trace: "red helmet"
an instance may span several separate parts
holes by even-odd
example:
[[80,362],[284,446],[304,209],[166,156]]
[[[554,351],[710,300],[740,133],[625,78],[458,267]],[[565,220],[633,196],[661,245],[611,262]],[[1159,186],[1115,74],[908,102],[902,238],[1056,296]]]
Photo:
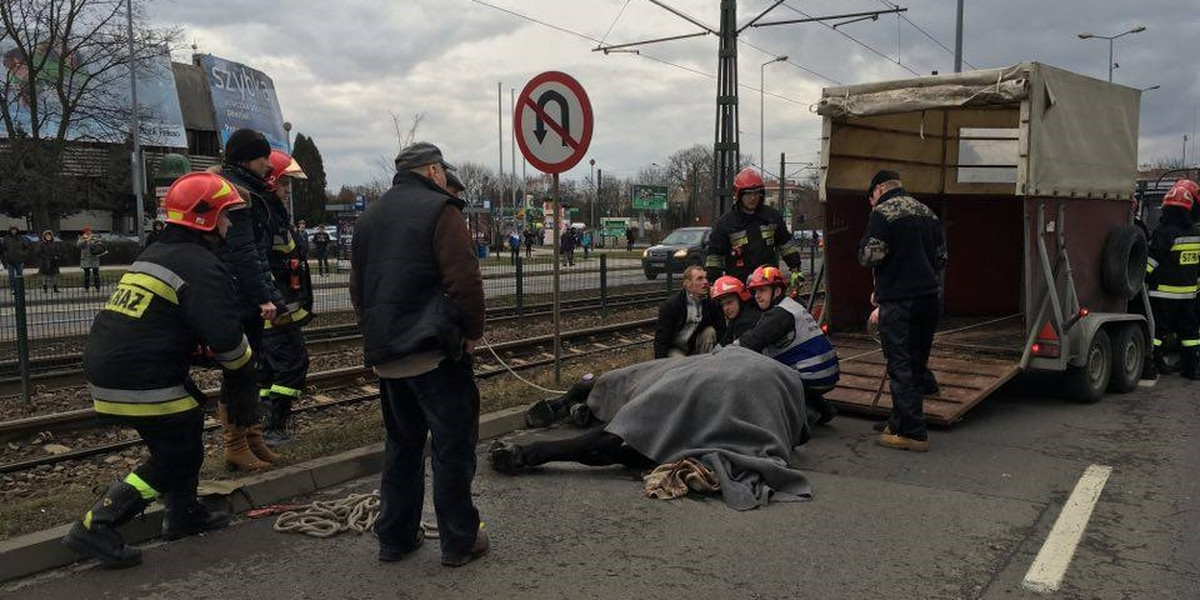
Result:
[[245,205],[244,201],[230,183],[218,175],[206,172],[186,174],[176,180],[170,187],[164,201],[164,208],[167,214],[166,222],[205,232],[211,232],[216,228],[221,212],[233,206]]
[[762,265],[754,270],[749,279],[746,288],[752,290],[763,287],[774,286],[778,286],[786,288],[788,284],[786,279],[777,267],[769,265]]
[[1195,182],[1185,179],[1181,179],[1176,182],[1170,190],[1164,197],[1162,203],[1162,207],[1173,206],[1180,207],[1190,211],[1196,202],[1200,201],[1200,187]]
[[752,167],[747,167],[739,172],[734,179],[733,184],[733,190],[735,199],[740,199],[741,194],[746,191],[763,190],[764,186],[763,180],[759,173]]
[[750,294],[740,280],[732,276],[722,276],[716,280],[710,289],[710,298],[715,301],[727,295],[736,294],[742,302],[750,300]]
[[298,163],[288,154],[282,151],[276,149],[272,149],[269,158],[271,167],[271,171],[266,180],[268,189],[273,191],[279,178],[286,176],[298,179],[307,179],[307,177]]

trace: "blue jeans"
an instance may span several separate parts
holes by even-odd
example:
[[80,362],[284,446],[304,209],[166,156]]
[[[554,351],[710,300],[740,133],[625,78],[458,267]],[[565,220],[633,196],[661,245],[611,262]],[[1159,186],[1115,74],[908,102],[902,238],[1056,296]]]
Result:
[[15,293],[16,283],[16,278],[18,275],[23,273],[23,263],[17,263],[5,262],[4,266],[8,272],[10,292]]
[[381,510],[375,529],[381,546],[403,549],[411,546],[419,528],[424,500],[424,450],[427,434],[432,434],[432,458],[434,503],[443,554],[467,554],[474,544],[479,527],[479,516],[471,496],[471,485],[475,474],[480,408],[479,392],[474,379],[472,358],[465,357],[459,361],[443,360],[435,370],[418,376],[400,379],[380,379],[383,418],[387,436],[381,486]]

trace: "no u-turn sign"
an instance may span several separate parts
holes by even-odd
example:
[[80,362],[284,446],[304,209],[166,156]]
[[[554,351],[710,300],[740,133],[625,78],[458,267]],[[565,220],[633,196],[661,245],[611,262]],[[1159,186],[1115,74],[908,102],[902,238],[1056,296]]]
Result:
[[514,130],[523,155],[538,170],[548,173],[561,173],[575,166],[585,155],[592,136],[593,114],[586,92],[575,79],[564,73],[553,71],[537,75],[524,88],[518,98],[514,116]]

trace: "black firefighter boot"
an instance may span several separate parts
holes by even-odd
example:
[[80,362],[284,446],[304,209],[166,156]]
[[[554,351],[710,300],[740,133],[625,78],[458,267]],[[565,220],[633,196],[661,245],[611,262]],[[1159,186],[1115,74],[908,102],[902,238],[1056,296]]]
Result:
[[1184,378],[1195,381],[1200,379],[1200,348],[1193,347],[1182,349],[1182,365],[1181,374]]
[[194,483],[185,491],[168,492],[163,499],[166,510],[163,523],[163,537],[168,540],[174,540],[193,535],[226,527],[232,518],[228,512],[210,510],[197,499]]
[[279,394],[271,394],[266,405],[265,417],[264,438],[267,445],[273,447],[283,445],[291,441],[291,434],[287,431],[292,411],[292,398],[288,396]]
[[149,502],[143,499],[138,490],[131,485],[122,481],[113,483],[97,504],[85,514],[81,521],[76,522],[62,541],[65,546],[79,554],[98,559],[105,568],[124,568],[141,564],[141,550],[127,546],[116,528],[143,511]]

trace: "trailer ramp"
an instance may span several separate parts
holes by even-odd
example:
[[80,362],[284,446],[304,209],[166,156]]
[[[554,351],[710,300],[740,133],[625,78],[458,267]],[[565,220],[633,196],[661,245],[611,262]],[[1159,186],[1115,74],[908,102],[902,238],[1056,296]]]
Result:
[[[927,423],[949,425],[961,419],[964,414],[995,391],[1019,372],[1023,336],[1022,321],[1019,315],[1003,318],[949,319],[941,322],[928,365],[939,383],[940,393],[924,399],[924,412]],[[891,413],[892,401],[886,373],[886,361],[879,343],[869,335],[841,333],[831,337],[839,356],[841,376],[836,388],[824,397],[843,411],[885,416]]]

